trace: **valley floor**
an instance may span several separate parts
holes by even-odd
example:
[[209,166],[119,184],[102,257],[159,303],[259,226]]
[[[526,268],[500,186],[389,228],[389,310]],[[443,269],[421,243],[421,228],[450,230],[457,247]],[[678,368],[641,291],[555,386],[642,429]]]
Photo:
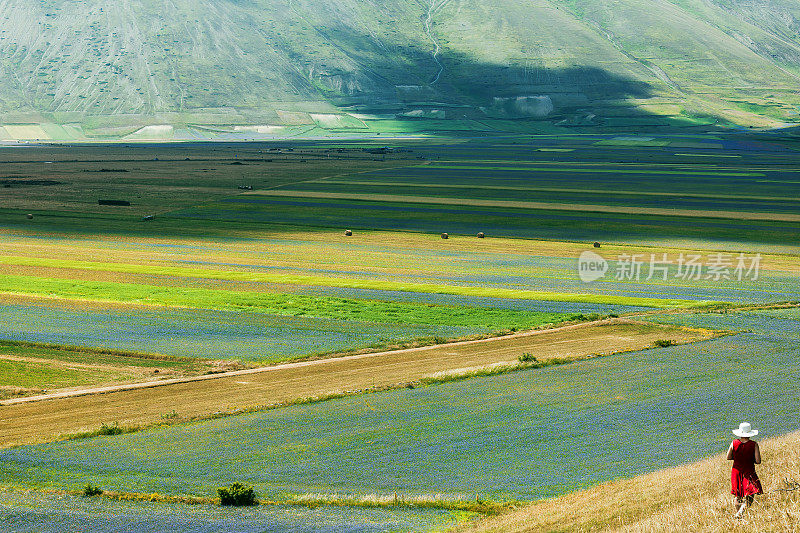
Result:
[[[473,531],[790,531],[798,528],[797,491],[765,494],[741,523],[730,522],[726,494],[727,467],[717,454],[728,446],[729,428],[749,419],[766,435],[762,473],[768,491],[797,482],[800,417],[800,260],[796,219],[800,178],[797,145],[733,135],[664,138],[579,136],[409,140],[377,158],[363,142],[145,146],[35,147],[0,150],[8,187],[0,189],[0,477],[0,518],[9,531],[117,530],[242,531],[327,531],[331,532],[444,531],[457,526]],[[252,485],[265,505],[245,510],[214,507],[217,487],[236,481]],[[87,483],[112,493],[168,503],[124,502],[78,496]],[[579,276],[586,252],[608,270],[591,283]],[[131,200],[131,206],[102,206],[98,199]],[[25,398],[65,390],[65,397]],[[687,276],[687,257],[701,266]],[[513,507],[510,513],[472,521]],[[84,430],[83,438],[58,439]],[[592,211],[564,210],[576,204]]]

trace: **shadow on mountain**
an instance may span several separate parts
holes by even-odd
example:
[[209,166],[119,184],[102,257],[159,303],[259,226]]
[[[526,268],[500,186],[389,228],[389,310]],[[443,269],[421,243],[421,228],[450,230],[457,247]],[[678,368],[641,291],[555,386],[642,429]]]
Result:
[[[554,68],[483,63],[449,50],[439,58],[441,68],[431,55],[411,47],[382,52],[371,39],[339,28],[325,30],[325,37],[334,42],[347,42],[356,52],[349,57],[359,65],[350,71],[333,68],[314,68],[311,82],[322,97],[343,109],[379,114],[396,113],[401,119],[500,119],[518,121],[522,130],[526,121],[533,133],[551,126],[595,130],[647,131],[686,127],[701,123],[705,128],[721,120],[717,117],[691,117],[657,115],[646,111],[633,102],[670,94],[671,89],[658,79],[642,64],[638,70],[639,80],[593,66]],[[679,103],[680,95],[674,94],[673,102]]]

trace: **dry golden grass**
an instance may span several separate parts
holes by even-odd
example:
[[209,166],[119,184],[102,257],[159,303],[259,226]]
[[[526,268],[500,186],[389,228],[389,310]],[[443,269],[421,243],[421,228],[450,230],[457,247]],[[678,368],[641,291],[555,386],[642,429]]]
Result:
[[800,482],[800,432],[761,441],[763,464],[757,468],[765,491],[740,521],[736,520],[730,494],[730,463],[720,454],[695,463],[636,477],[632,479],[609,482],[593,488],[542,501],[502,516],[483,520],[463,530],[470,533],[573,532],[620,532],[629,533],[686,532],[800,532],[800,491],[777,491],[786,486],[786,480]]
[[579,359],[598,354],[633,350],[649,346],[656,340],[668,338],[680,343],[708,338],[709,332],[619,320],[609,324],[584,324],[526,335],[450,344],[341,358],[327,359],[271,367],[259,372],[193,382],[184,382],[150,388],[47,400],[0,407],[0,447],[51,440],[58,435],[96,429],[102,423],[118,422],[123,425],[145,425],[161,422],[163,414],[174,411],[183,420],[217,413],[289,403],[296,400],[405,384],[447,371],[470,370],[506,362],[513,363],[524,353],[530,353],[542,362],[552,359]]

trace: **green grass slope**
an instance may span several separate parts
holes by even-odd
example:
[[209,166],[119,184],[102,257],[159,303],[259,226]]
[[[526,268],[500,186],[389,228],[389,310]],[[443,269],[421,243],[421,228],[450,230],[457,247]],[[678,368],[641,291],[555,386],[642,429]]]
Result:
[[[380,119],[528,119],[562,127],[658,125],[661,117],[691,123],[699,118],[759,126],[775,126],[798,119],[796,87],[800,70],[799,8],[787,0],[765,0],[756,6],[745,0],[535,0],[430,0],[359,1],[355,0],[175,0],[165,3],[148,0],[109,2],[105,0],[2,0],[0,12],[0,124],[14,125],[0,132],[3,139],[125,137],[145,126],[174,125],[139,132],[135,138],[206,138],[201,126],[226,126],[210,134],[279,133],[284,130],[241,130],[242,125],[320,128],[324,131],[381,131]],[[318,115],[344,113],[360,111],[362,118],[330,119]],[[22,127],[33,124],[52,124],[47,128]]]

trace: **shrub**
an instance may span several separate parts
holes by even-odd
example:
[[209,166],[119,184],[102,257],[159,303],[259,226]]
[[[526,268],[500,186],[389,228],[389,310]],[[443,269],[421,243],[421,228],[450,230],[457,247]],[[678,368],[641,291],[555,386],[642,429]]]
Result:
[[569,319],[572,321],[595,321],[604,318],[600,314],[596,313],[591,313],[587,314],[581,313],[570,315]]
[[675,343],[673,340],[665,339],[659,339],[655,341],[654,341],[653,345],[656,347],[667,347],[675,345]]
[[94,486],[90,483],[83,488],[82,495],[88,497],[95,496],[103,494],[103,490],[96,486]]
[[235,482],[226,487],[221,487],[217,489],[220,500],[220,505],[227,506],[249,506],[257,504],[254,488]]
[[537,362],[537,358],[530,353],[526,352],[524,353],[518,357],[519,362],[523,363],[530,362]]
[[98,431],[97,435],[118,435],[124,432],[123,428],[120,427],[116,421],[114,424],[110,425],[103,423]]

